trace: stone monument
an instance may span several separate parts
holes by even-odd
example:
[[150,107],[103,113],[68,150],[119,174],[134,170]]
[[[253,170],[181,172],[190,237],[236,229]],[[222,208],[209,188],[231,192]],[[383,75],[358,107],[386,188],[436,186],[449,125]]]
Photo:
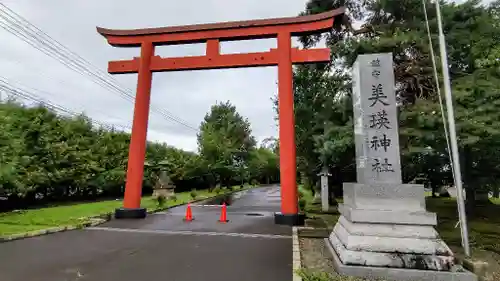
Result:
[[327,241],[333,254],[336,268],[340,274],[355,276],[381,278],[387,280],[476,280],[476,276],[468,272],[457,272],[453,253],[439,237],[434,227],[437,223],[436,213],[426,212],[424,186],[417,184],[402,184],[396,97],[392,53],[359,55],[353,67],[353,91],[354,123],[357,175],[357,183],[344,183],[344,203],[339,205],[340,217]]

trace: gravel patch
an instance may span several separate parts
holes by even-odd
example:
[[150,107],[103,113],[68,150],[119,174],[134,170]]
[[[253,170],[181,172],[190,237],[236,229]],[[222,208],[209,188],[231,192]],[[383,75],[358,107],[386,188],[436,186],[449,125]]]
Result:
[[303,268],[309,270],[316,272],[326,272],[331,274],[335,274],[332,258],[328,248],[327,248],[323,239],[299,238],[299,243],[301,251],[301,260]]
[[325,243],[324,239],[304,238],[299,238],[299,243],[300,247],[302,268],[305,272],[306,277],[303,274],[303,281],[370,281],[365,279],[338,275],[334,270],[333,261],[331,254]]

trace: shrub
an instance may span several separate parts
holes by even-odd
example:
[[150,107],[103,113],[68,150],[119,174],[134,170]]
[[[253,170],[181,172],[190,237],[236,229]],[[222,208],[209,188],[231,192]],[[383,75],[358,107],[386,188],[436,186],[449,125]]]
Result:
[[252,179],[250,184],[253,186],[255,186],[259,184],[259,183],[256,179]]
[[190,195],[193,200],[196,199],[196,198],[198,194],[197,190],[196,189],[192,189],[190,193]]
[[158,207],[163,207],[165,204],[167,200],[165,196],[164,195],[160,195],[156,197],[156,199]]
[[298,195],[299,199],[305,198],[304,197],[304,192],[303,191],[299,189],[298,191]]
[[220,194],[222,190],[220,190],[222,189],[218,186],[214,188],[213,191],[214,193],[219,194]]
[[176,202],[178,198],[177,197],[175,194],[171,196],[170,195],[170,199],[174,202]]
[[306,205],[306,200],[304,198],[300,198],[298,202],[298,203],[300,210],[304,210],[304,209]]

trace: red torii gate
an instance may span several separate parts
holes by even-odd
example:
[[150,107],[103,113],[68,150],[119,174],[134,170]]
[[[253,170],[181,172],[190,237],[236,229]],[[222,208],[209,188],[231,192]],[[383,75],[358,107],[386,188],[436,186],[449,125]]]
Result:
[[[278,66],[278,82],[280,158],[281,212],[275,215],[275,222],[279,224],[289,224],[294,225],[303,223],[303,216],[299,215],[297,204],[295,127],[293,110],[294,106],[292,72],[292,64],[330,62],[330,52],[329,48],[311,49],[292,48],[290,37],[325,32],[331,30],[335,20],[344,18],[344,9],[342,8],[319,14],[285,18],[230,22],[127,30],[114,30],[97,27],[98,33],[105,37],[110,45],[117,47],[141,47],[141,57],[130,60],[109,61],[108,72],[112,74],[131,73],[139,73],[129,154],[124,203],[123,208],[116,209],[115,218],[145,218],[146,210],[140,207],[144,166],[152,76],[152,72],[267,66]],[[238,54],[220,54],[220,41],[228,41],[277,38],[277,48],[266,52]],[[154,55],[154,47],[161,45],[189,44],[190,43],[206,43],[206,55],[185,57],[165,58]]]

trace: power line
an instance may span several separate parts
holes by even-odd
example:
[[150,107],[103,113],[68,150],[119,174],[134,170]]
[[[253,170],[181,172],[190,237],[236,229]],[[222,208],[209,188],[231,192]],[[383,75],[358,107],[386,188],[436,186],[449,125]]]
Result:
[[[7,92],[11,95],[36,102],[54,111],[59,112],[63,112],[73,117],[81,116],[81,114],[71,111],[59,105],[48,102],[44,100],[41,100],[35,97],[31,96],[32,95],[15,89],[11,89],[5,86],[0,84],[0,89],[1,89]],[[106,123],[89,118],[87,119],[95,125],[99,125],[100,127],[104,127],[110,129],[118,127],[124,129],[131,129],[130,127],[122,125]]]
[[[44,69],[41,68],[34,65],[30,67],[30,69],[36,72],[38,76],[42,76],[47,79],[59,84],[65,85],[65,86],[70,84],[69,82],[65,80],[60,78],[61,77],[56,78],[43,71]],[[37,92],[45,94],[52,95],[53,94],[33,87],[30,87],[9,78],[10,81],[15,83],[25,88],[29,88],[36,91]],[[23,64],[20,60],[13,57],[8,57],[8,59],[12,61],[12,63],[16,64],[20,66],[23,66]],[[115,117],[94,108],[91,110],[94,111],[112,118],[119,119],[121,119],[116,117]],[[156,126],[158,125],[154,126],[160,131],[163,126],[164,125]],[[126,121],[128,124],[132,124],[132,121],[127,119]],[[3,77],[6,79],[8,78]]]
[[[53,77],[44,72],[42,69],[32,65],[33,70],[37,72],[37,76],[42,76],[45,78],[55,82],[56,83],[68,86],[69,82],[63,79]],[[49,92],[41,90],[37,88],[28,86],[22,84],[17,81],[10,78],[2,77],[5,79],[7,79],[12,82],[23,87],[23,88],[27,88],[35,91],[42,94],[42,96],[52,96],[54,92]],[[114,119],[118,119],[123,120],[100,110],[95,109],[97,108],[92,108],[92,111],[96,112],[100,114]],[[10,57],[8,58],[15,64],[22,66],[22,62],[20,60]],[[156,130],[162,130],[163,124],[161,125],[155,125]],[[127,119],[122,121],[124,121],[128,124],[132,124],[131,120]],[[0,101],[1,99],[1,92],[0,94]],[[65,97],[71,97],[70,95]],[[84,108],[82,111],[85,112]]]
[[[113,77],[106,73],[101,71],[89,62],[63,45],[59,42],[18,14],[13,11],[4,4],[0,3],[0,18],[4,20],[0,22],[0,26],[7,31],[17,37],[29,44],[33,47],[47,55],[55,59],[67,67],[80,74],[90,77],[93,82],[106,89],[119,94],[123,99],[133,102],[135,100],[132,90],[121,87]],[[159,114],[169,121],[173,121],[193,130],[198,131],[196,127],[190,125],[184,120],[174,115],[170,112],[151,106],[152,111]]]
[[[6,79],[0,76],[0,90],[3,90],[9,94],[18,97],[36,102],[53,110],[65,113],[71,116],[76,117],[81,116],[81,114],[75,112],[65,107],[44,99],[29,91],[25,90],[13,85]],[[94,124],[99,125],[103,127],[113,128],[118,127],[131,130],[130,126],[114,124],[110,124],[108,123],[95,120],[89,118],[90,122]]]
[[10,33],[29,44],[36,49],[40,51],[81,75],[86,76],[90,76],[92,78],[98,78],[91,81],[108,90],[117,92],[120,95],[127,100],[132,101],[134,100],[133,96],[124,95],[119,88],[114,87],[104,79],[93,72],[85,68],[82,64],[77,62],[73,59],[62,53],[56,48],[52,46],[42,38],[26,31],[26,26],[23,28],[15,18],[8,14],[1,14],[5,11],[0,10],[0,16],[5,22],[0,22],[0,26]]
[[[37,93],[39,93],[51,96],[53,94],[36,88],[23,85],[17,81],[10,79],[7,78],[0,75],[0,82],[2,82],[11,85],[16,84],[16,86],[11,86],[17,89],[19,89],[26,88]],[[95,110],[94,111],[98,112],[98,113],[114,119],[121,119],[116,117],[115,117],[101,111],[93,109]],[[128,125],[118,125],[120,126],[131,130],[131,127]],[[129,120],[120,120],[123,121],[127,124],[133,123]],[[39,96],[36,97],[40,99],[40,101],[44,99]],[[27,93],[29,91],[23,90]],[[34,96],[33,92],[31,92]]]

